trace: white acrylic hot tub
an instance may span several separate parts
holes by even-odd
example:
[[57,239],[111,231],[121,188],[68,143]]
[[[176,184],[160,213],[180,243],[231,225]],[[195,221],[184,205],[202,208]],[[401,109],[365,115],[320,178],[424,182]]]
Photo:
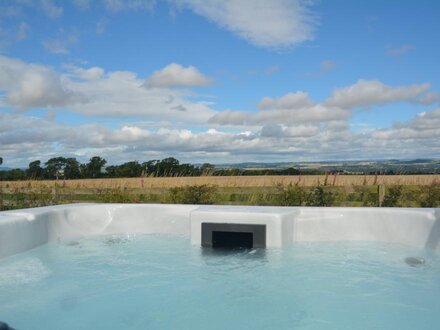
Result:
[[303,207],[215,206],[179,205],[159,204],[73,204],[0,212],[0,258],[21,252],[50,241],[95,235],[126,233],[168,233],[188,236],[193,244],[200,244],[201,222],[211,222],[251,224],[265,224],[267,229],[267,246],[283,246],[299,241],[355,240],[362,241],[381,241],[405,244],[433,249],[440,249],[440,209],[371,208]]

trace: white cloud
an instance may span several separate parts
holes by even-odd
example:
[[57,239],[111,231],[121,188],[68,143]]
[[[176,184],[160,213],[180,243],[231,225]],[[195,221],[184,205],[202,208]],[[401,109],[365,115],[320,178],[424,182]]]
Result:
[[7,105],[23,110],[24,109],[36,107],[57,107],[77,102],[81,100],[81,96],[65,88],[59,76],[51,69],[40,65],[32,64],[28,64],[19,60],[10,58],[4,56],[0,56],[0,90],[5,90],[5,98],[3,102]]
[[331,97],[324,102],[324,105],[340,107],[346,109],[351,109],[361,107],[366,107],[395,102],[410,102],[419,103],[423,102],[424,97],[431,87],[429,83],[415,85],[394,87],[386,85],[379,81],[375,80],[359,80],[358,82],[350,86],[338,89],[334,91]]
[[151,120],[165,120],[173,122],[182,122],[203,123],[217,113],[204,102],[198,102],[188,99],[194,96],[190,91],[167,88],[144,88],[145,80],[138,78],[134,73],[126,71],[105,72],[102,68],[94,67],[85,69],[74,66],[66,66],[69,72],[60,76],[50,68],[41,65],[29,64],[16,59],[0,56],[0,91],[4,90],[5,96],[0,102],[3,106],[7,106],[22,110],[41,107],[62,107],[66,110],[90,116],[98,116],[120,118],[139,117]]
[[215,23],[222,28],[226,29],[234,33],[253,44],[264,47],[284,47],[293,45],[313,39],[313,35],[316,19],[310,11],[310,1],[296,0],[255,0],[251,1],[245,0],[174,0],[178,5],[192,9],[196,13],[207,18]]
[[436,158],[440,157],[440,108],[433,111],[419,113],[415,118],[405,123],[396,123],[392,128],[386,129],[378,129],[373,131],[369,140],[369,144],[383,147],[395,156],[408,158],[415,157],[421,157]]
[[436,92],[429,92],[420,97],[418,101],[419,103],[427,105],[440,102],[440,93]]
[[280,124],[267,124],[262,127],[260,132],[261,136],[265,137],[280,138],[284,137],[293,138],[305,138],[314,136],[318,134],[320,129],[320,125],[307,125],[287,126]]
[[72,76],[78,78],[86,80],[95,80],[100,79],[104,77],[105,73],[104,69],[103,69],[99,67],[93,67],[86,69],[71,65],[67,65],[66,68],[71,72]]
[[208,120],[209,124],[229,127],[229,126],[261,128],[262,136],[268,137],[272,136],[287,137],[294,127],[297,132],[306,132],[302,128],[300,131],[297,127],[306,127],[309,132],[313,131],[317,125],[326,125],[327,129],[348,130],[347,120],[353,115],[354,108],[378,105],[394,102],[414,102],[420,104],[431,104],[440,100],[439,93],[429,92],[430,84],[393,87],[388,86],[378,81],[365,81],[361,80],[353,85],[336,90],[330,98],[321,103],[314,103],[305,92],[292,92],[278,98],[264,97],[258,105],[260,110],[256,112],[226,110],[220,111]]
[[209,117],[208,123],[210,124],[225,125],[231,125],[236,126],[245,125],[249,122],[252,117],[252,113],[243,111],[224,110],[220,112],[219,112],[210,118]]
[[262,124],[274,122],[290,124],[294,124],[312,122],[323,122],[348,119],[350,117],[351,113],[343,109],[335,107],[328,107],[318,104],[310,107],[299,109],[288,109],[278,108],[271,110],[259,111],[252,120],[253,123],[258,124]]
[[299,109],[307,107],[313,106],[314,104],[310,99],[307,93],[303,92],[293,92],[285,95],[279,98],[274,98],[266,97],[262,99],[258,105],[260,109]]
[[432,111],[419,113],[417,116],[410,121],[406,123],[396,123],[393,127],[394,130],[406,129],[410,129],[418,133],[419,136],[423,134],[423,136],[427,136],[431,138],[438,137],[440,138],[440,108]]
[[351,112],[342,108],[314,103],[305,92],[292,92],[278,98],[274,98],[266,97],[261,100],[259,104],[260,111],[251,113],[252,112],[235,111],[227,110],[219,112],[211,118],[208,123],[222,125],[236,125],[240,126],[245,125],[258,126],[276,123],[290,125],[297,125],[301,123],[321,122],[325,122],[341,120],[346,120],[351,116]]
[[7,162],[12,159],[19,165],[25,165],[36,159],[46,160],[57,155],[72,155],[84,161],[94,155],[104,156],[111,164],[136,159],[141,161],[160,158],[172,155],[183,161],[235,162],[253,160],[266,160],[270,157],[280,160],[303,160],[342,159],[434,157],[440,157],[440,109],[422,114],[412,120],[386,130],[374,130],[370,132],[354,133],[348,129],[346,123],[337,120],[325,123],[293,125],[275,124],[267,124],[255,131],[246,129],[234,132],[221,131],[214,129],[197,130],[169,128],[150,129],[134,122],[117,128],[106,128],[97,124],[73,126],[58,123],[48,120],[17,114],[0,113],[0,141],[2,141],[2,154]]
[[399,47],[391,48],[389,48],[386,52],[388,56],[397,57],[403,56],[404,55],[414,50],[416,48],[412,45],[410,44],[406,44]]
[[[198,123],[205,122],[216,113],[205,104],[201,102],[195,102],[187,99],[191,92],[178,90],[162,88],[147,88],[143,87],[144,81],[138,78],[134,73],[126,71],[117,71],[108,73],[98,79],[84,80],[79,81],[71,80],[67,82],[69,89],[75,92],[85,96],[87,101],[80,104],[75,104],[68,106],[68,110],[87,115],[103,116],[120,118],[137,117],[147,118],[150,120],[169,120],[175,122],[189,122]],[[183,107],[187,111],[180,111]]]
[[[18,165],[25,165],[36,158],[47,159],[56,155],[69,155],[78,157],[83,161],[94,155],[100,155],[115,163],[134,159],[145,160],[172,155],[184,161],[232,162],[254,160],[265,160],[269,157],[279,160],[300,159],[327,159],[440,157],[440,109],[423,112],[408,122],[398,123],[387,129],[370,129],[359,132],[351,131],[348,119],[353,113],[351,109],[315,102],[304,92],[289,93],[280,97],[267,97],[262,99],[256,112],[227,110],[215,111],[207,103],[194,101],[191,92],[185,89],[165,88],[144,88],[145,79],[137,77],[135,73],[126,71],[107,72],[99,67],[84,68],[75,66],[66,66],[64,74],[59,75],[51,68],[0,56],[0,106],[17,109],[42,108],[48,111],[45,119],[32,117],[29,113],[0,111],[0,139],[2,147],[2,156],[6,159],[15,159]],[[401,101],[400,92],[406,91],[405,102],[421,102],[423,98],[435,93],[420,85],[392,87],[379,83],[385,90],[385,96],[375,98],[376,103]],[[112,118],[129,118],[130,122],[112,120],[112,125],[108,127],[100,124],[76,125],[58,123],[56,113],[67,111],[86,116],[99,116],[105,120]],[[344,103],[339,94],[341,104],[353,104],[353,93],[346,93],[348,101]]]
[[206,86],[210,84],[212,80],[208,77],[204,75],[196,68],[192,66],[184,67],[181,64],[171,63],[162,69],[153,73],[146,81],[145,85],[148,87],[169,88],[176,87],[189,87]]

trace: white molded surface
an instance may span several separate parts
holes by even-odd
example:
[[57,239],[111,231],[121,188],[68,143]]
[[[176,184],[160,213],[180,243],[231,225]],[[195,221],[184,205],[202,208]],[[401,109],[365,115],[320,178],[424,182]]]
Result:
[[295,216],[300,212],[297,208],[263,207],[235,206],[202,206],[191,212],[191,243],[197,245],[201,245],[201,223],[228,223],[251,224],[257,224],[266,225],[266,247],[278,247],[292,243],[293,237],[293,224]]
[[394,242],[440,250],[440,209],[367,208],[336,208],[280,207],[177,205],[157,204],[74,204],[0,212],[0,258],[24,251],[53,240],[81,237],[92,235],[130,233],[164,233],[190,236],[193,244],[200,244],[201,222],[222,222],[267,224],[267,246],[281,246],[297,241],[354,240]]

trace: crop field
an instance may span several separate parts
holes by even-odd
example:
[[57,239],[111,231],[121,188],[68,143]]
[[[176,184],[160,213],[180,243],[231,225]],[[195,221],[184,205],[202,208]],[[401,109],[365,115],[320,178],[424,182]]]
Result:
[[129,178],[84,179],[72,180],[49,180],[27,181],[0,181],[0,186],[10,188],[33,188],[59,186],[67,188],[84,189],[139,188],[166,188],[181,187],[189,185],[214,185],[222,188],[233,187],[233,188],[240,187],[246,188],[251,187],[272,187],[278,184],[287,185],[292,184],[307,187],[311,187],[319,185],[344,187],[349,186],[392,185],[415,185],[426,186],[440,181],[440,175],[306,175],[304,176],[212,176],[190,177],[151,177]]
[[2,210],[68,203],[92,202],[140,203],[224,204],[229,205],[331,206],[378,206],[429,207],[440,206],[440,175],[309,175],[307,176],[235,176],[167,177],[160,178],[154,177],[103,179],[57,180],[25,181],[0,181],[0,206]]

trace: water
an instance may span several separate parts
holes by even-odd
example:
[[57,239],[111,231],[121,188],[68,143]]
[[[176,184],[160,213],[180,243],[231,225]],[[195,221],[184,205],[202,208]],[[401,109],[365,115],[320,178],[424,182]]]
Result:
[[[343,242],[337,243],[299,243],[290,248],[226,252],[206,251],[190,245],[188,238],[175,236],[138,235],[134,236],[109,236],[46,244],[30,251],[0,260],[0,318],[19,330],[122,329],[440,329],[440,258],[436,253],[392,244]],[[404,262],[407,256],[419,256],[425,258],[425,264],[413,268]]]

